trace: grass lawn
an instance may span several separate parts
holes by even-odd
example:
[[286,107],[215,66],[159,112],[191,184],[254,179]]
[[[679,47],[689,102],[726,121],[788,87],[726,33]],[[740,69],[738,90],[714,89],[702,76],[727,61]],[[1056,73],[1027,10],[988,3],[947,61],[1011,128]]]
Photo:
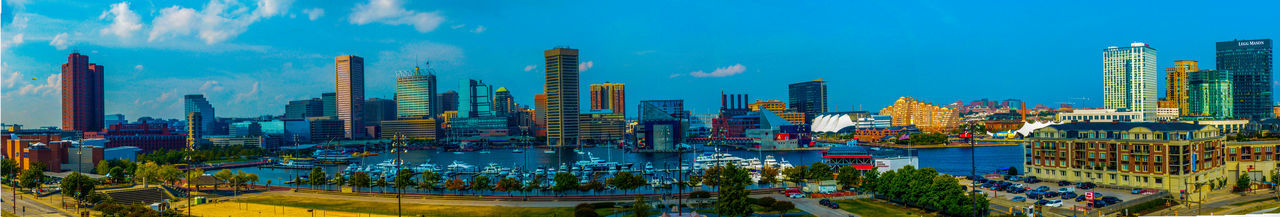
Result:
[[2,213],[0,213],[0,217],[17,217],[17,215],[11,212],[7,211],[2,211]]
[[[357,213],[365,213],[387,215],[396,215],[396,203],[391,203],[356,201],[300,197],[277,195],[265,195],[246,198],[237,200],[238,202],[310,209]],[[403,206],[405,214],[413,216],[419,215],[434,216],[573,216],[573,207],[502,207],[480,206],[450,206],[413,204]],[[597,209],[598,213],[604,216],[612,213],[612,209]]]
[[872,199],[853,199],[849,200],[836,200],[842,210],[862,216],[869,216],[902,217],[933,216],[937,216],[937,215],[913,208],[907,208]]

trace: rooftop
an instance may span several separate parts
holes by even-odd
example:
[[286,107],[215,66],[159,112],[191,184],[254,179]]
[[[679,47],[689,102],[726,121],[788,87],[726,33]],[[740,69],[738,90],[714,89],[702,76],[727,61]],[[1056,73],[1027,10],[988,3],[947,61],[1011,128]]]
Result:
[[1048,126],[1055,129],[1062,130],[1076,130],[1080,131],[1093,130],[1118,131],[1126,131],[1134,128],[1141,127],[1149,129],[1153,131],[1167,132],[1174,131],[1196,131],[1202,129],[1208,125],[1176,122],[1165,123],[1151,122],[1077,122],[1075,123],[1066,123]]

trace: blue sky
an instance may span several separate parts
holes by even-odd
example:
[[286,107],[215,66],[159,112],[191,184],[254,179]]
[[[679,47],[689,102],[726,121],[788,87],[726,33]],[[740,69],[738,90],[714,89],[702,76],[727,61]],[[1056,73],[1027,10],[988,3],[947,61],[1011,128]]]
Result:
[[1175,59],[1201,60],[1202,68],[1213,68],[1213,42],[1235,39],[1274,38],[1280,31],[1280,4],[1274,1],[1212,2],[1128,1],[1088,1],[1061,3],[1013,1],[976,4],[947,1],[843,1],[835,2],[649,1],[636,3],[611,1],[544,1],[518,2],[364,0],[349,2],[270,0],[120,1],[20,1],[4,1],[0,27],[3,48],[0,121],[35,126],[60,125],[58,67],[74,49],[91,57],[89,61],[106,66],[106,113],[124,113],[130,120],[142,116],[179,118],[183,94],[205,93],[221,116],[240,117],[282,113],[286,101],[311,98],[333,90],[333,57],[348,54],[366,57],[366,97],[392,98],[395,71],[410,69],[418,60],[430,59],[445,90],[455,89],[459,79],[477,79],[510,89],[520,104],[529,104],[542,87],[542,50],[560,46],[579,48],[585,68],[581,85],[608,82],[628,84],[628,106],[647,99],[683,99],[695,113],[711,113],[719,104],[718,92],[747,93],[754,99],[786,99],[786,84],[821,78],[828,81],[831,111],[878,110],[902,95],[945,104],[958,100],[1021,98],[1032,104],[1055,105],[1073,100],[1087,106],[1101,105],[1101,52],[1104,47],[1142,41],[1157,49],[1160,68],[1170,67]]

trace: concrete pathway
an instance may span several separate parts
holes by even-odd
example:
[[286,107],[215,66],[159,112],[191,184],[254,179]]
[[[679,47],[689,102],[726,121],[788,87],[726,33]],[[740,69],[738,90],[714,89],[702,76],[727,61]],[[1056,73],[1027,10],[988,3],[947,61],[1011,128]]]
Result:
[[800,209],[815,216],[845,217],[850,216],[858,216],[840,209],[833,209],[819,204],[820,199],[806,198],[790,198],[780,195],[769,195],[784,201],[788,201],[793,203],[797,209]]
[[31,199],[23,195],[17,196],[17,210],[14,209],[14,189],[6,187],[0,192],[0,198],[2,196],[3,206],[0,206],[3,210],[11,212],[20,216],[56,216],[60,217],[65,216],[73,216],[69,214],[40,202]]

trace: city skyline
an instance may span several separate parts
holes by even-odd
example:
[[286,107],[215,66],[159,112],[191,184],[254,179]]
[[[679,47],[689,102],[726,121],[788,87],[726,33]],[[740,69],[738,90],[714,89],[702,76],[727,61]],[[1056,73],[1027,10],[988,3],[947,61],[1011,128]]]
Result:
[[[583,50],[580,88],[607,81],[629,84],[628,106],[643,100],[684,99],[695,113],[712,113],[717,105],[716,92],[750,93],[753,99],[786,100],[785,85],[822,78],[829,83],[829,111],[874,110],[888,105],[901,95],[941,104],[957,100],[1017,98],[1033,104],[1055,105],[1079,97],[1093,99],[1078,106],[1101,107],[1102,87],[1098,49],[1142,40],[1161,50],[1157,69],[1172,67],[1174,60],[1197,60],[1203,66],[1215,65],[1213,42],[1271,38],[1277,30],[1251,27],[1276,19],[1274,13],[1233,13],[1218,17],[1192,19],[1154,13],[1151,24],[1122,30],[1104,28],[1108,20],[1126,17],[1097,18],[1087,14],[1104,14],[1108,11],[1090,4],[1013,6],[1007,11],[986,11],[976,6],[916,3],[865,3],[885,11],[866,11],[867,15],[847,15],[840,8],[857,8],[860,3],[808,13],[784,12],[784,20],[737,15],[744,12],[763,12],[772,7],[808,7],[813,5],[746,5],[727,11],[706,12],[695,10],[730,6],[695,3],[671,12],[668,17],[645,14],[610,17],[624,6],[607,3],[544,6],[559,8],[603,8],[578,15],[523,20],[511,18],[528,14],[501,9],[533,6],[433,5],[419,2],[385,5],[362,2],[328,5],[297,3],[260,8],[250,2],[229,6],[249,11],[221,16],[251,22],[182,29],[163,23],[171,7],[204,12],[214,7],[199,1],[176,5],[106,2],[73,7],[68,2],[6,3],[3,14],[4,79],[3,122],[36,126],[57,126],[59,83],[56,65],[75,49],[100,64],[114,67],[105,73],[105,114],[184,119],[182,95],[203,93],[224,118],[282,114],[288,101],[314,98],[321,93],[334,92],[331,57],[350,54],[368,58],[365,98],[393,98],[395,71],[407,71],[416,63],[431,61],[443,84],[471,78],[509,89],[519,105],[533,105],[533,95],[541,91],[542,68],[536,52],[564,45]],[[569,24],[580,28],[544,36],[528,36],[538,28],[527,23],[567,17],[577,18]],[[1229,5],[1190,5],[1125,3],[1164,10],[1208,10]],[[1048,80],[1076,83],[1053,91],[1027,91],[1028,83]],[[1158,30],[1185,25],[1206,27],[1200,34],[1163,34]],[[328,34],[311,39],[294,41],[297,37],[351,30],[352,35],[332,36]],[[373,16],[361,12],[385,8],[391,15]],[[610,25],[642,26],[652,30],[621,30]],[[984,88],[945,88],[985,81]],[[1043,12],[1024,20],[1003,20],[1007,17]],[[685,33],[676,39],[663,40],[666,31]],[[893,13],[918,13],[918,18],[905,19]],[[394,16],[440,18],[405,21]],[[1053,35],[1064,31],[1085,32],[1069,37]],[[303,25],[306,31],[289,32],[289,25]],[[332,46],[330,40],[352,41],[350,45]],[[968,23],[999,23],[978,29]],[[715,25],[729,19],[741,19],[726,25]],[[661,8],[675,3],[640,6]],[[668,24],[681,18],[692,23]],[[888,14],[901,20],[874,17]],[[989,50],[969,57],[973,50]],[[935,38],[941,31],[955,33]],[[721,15],[726,18],[704,18],[708,15]]]

